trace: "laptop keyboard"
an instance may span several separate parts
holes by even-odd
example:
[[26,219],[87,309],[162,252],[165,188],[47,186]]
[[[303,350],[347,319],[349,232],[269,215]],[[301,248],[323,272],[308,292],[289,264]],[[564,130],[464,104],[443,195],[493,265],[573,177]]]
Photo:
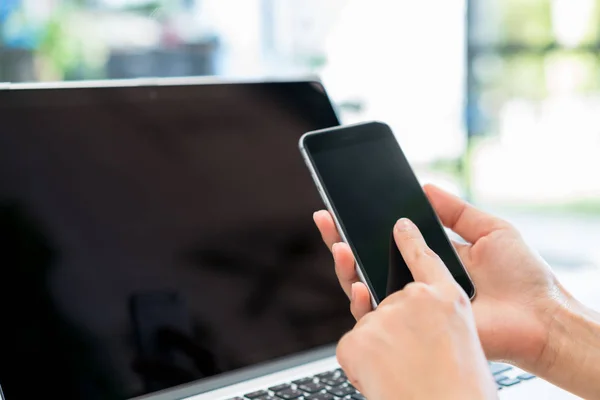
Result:
[[[342,400],[365,400],[365,397],[356,390],[348,381],[346,376],[340,368],[334,370],[321,373],[274,386],[229,399],[230,400]],[[520,384],[522,382],[535,378],[535,376],[530,374],[524,373],[514,377],[514,367],[506,364],[494,363],[490,363],[490,369],[498,386],[498,390]]]
[[522,373],[518,374],[514,374],[515,368],[507,364],[495,363],[490,363],[490,369],[498,386],[498,390],[502,390],[504,388],[514,386],[519,384],[522,382],[530,380],[535,378],[535,376],[531,374],[527,373]]

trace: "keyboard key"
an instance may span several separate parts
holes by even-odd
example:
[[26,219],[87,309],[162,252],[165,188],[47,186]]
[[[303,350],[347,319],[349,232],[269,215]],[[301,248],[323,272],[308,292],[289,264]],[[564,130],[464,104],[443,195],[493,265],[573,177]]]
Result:
[[304,398],[307,400],[334,400],[335,398],[334,396],[328,393],[316,393],[318,394],[313,394],[306,397]]
[[282,399],[287,400],[295,399],[304,395],[303,391],[292,389],[286,389],[288,390],[281,391],[277,393],[276,392],[276,396]]
[[515,385],[520,383],[521,382],[519,379],[507,378],[497,382],[501,385],[507,387]]
[[510,370],[514,368],[513,367],[507,364],[497,363],[490,363],[490,369],[493,375],[496,375]]
[[321,383],[332,387],[339,386],[345,383],[348,380],[344,377],[340,377],[336,378],[326,379],[321,379],[320,381]]
[[316,383],[313,382],[302,385],[299,385],[298,388],[299,390],[310,393],[315,393],[320,391],[327,388],[326,387],[326,386],[321,383]]
[[529,380],[535,378],[536,378],[536,376],[528,373],[526,373],[519,375],[517,378],[521,380]]
[[501,374],[502,375],[498,375],[494,376],[495,381],[498,383],[500,383],[502,380],[509,379],[509,377]]
[[338,397],[344,397],[348,395],[355,394],[356,392],[357,391],[353,388],[345,386],[341,387],[338,387],[329,389],[328,392]]
[[351,396],[351,399],[354,400],[367,400],[363,395],[359,393],[355,393],[355,394]]
[[[335,376],[336,375],[336,371],[329,371],[318,374],[316,374],[315,377],[321,379],[329,379]],[[338,373],[337,375],[339,375]]]
[[233,398],[227,399],[230,400],[246,400],[240,397],[235,397]]
[[270,395],[265,395],[267,396],[262,396],[258,398],[254,399],[257,400],[280,400],[280,399],[274,396]]
[[286,383],[275,386],[271,387],[270,386],[269,390],[276,393],[291,388],[291,385]]
[[252,400],[264,396],[268,395],[270,394],[266,391],[264,390],[261,390],[253,392],[243,395],[247,398]]
[[334,377],[338,378],[342,378],[347,379],[347,377],[345,373],[341,370],[336,370],[335,373]]
[[296,384],[297,385],[301,385],[309,383],[314,382],[314,378],[312,377],[305,377],[307,378],[303,378],[296,380],[295,379],[292,383]]

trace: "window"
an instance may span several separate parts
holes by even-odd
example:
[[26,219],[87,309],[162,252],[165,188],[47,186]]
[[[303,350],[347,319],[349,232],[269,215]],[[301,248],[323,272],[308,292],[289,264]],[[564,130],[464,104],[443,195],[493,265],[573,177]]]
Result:
[[576,211],[600,209],[600,181],[594,175],[600,165],[596,155],[600,140],[600,83],[600,67],[597,49],[600,45],[600,2],[593,0],[570,1],[566,0],[546,0],[506,1],[472,1],[470,14],[468,98],[468,129],[473,151],[471,161],[473,194],[478,200],[541,207],[563,207]]

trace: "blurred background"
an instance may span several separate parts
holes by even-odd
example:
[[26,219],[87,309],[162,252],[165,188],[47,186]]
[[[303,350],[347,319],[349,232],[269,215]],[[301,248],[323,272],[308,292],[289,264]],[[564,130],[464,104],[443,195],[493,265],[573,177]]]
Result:
[[583,291],[600,262],[600,156],[600,0],[317,0],[0,0],[0,82],[19,82],[150,77],[213,76],[238,77],[320,75],[346,123],[376,118],[391,124],[422,180],[434,181],[513,221],[563,278]]

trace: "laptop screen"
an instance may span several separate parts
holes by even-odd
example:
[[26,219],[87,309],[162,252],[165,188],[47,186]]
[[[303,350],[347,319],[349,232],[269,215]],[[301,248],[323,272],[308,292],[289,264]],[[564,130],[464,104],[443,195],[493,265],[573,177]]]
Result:
[[223,84],[180,86],[23,90],[0,92],[0,383],[8,400],[28,399],[57,394],[63,399],[128,399],[334,343],[352,324],[347,301],[337,282],[331,258],[311,220],[312,212],[323,207],[297,149],[297,141],[303,132],[339,124],[327,97],[319,85],[307,82]]

